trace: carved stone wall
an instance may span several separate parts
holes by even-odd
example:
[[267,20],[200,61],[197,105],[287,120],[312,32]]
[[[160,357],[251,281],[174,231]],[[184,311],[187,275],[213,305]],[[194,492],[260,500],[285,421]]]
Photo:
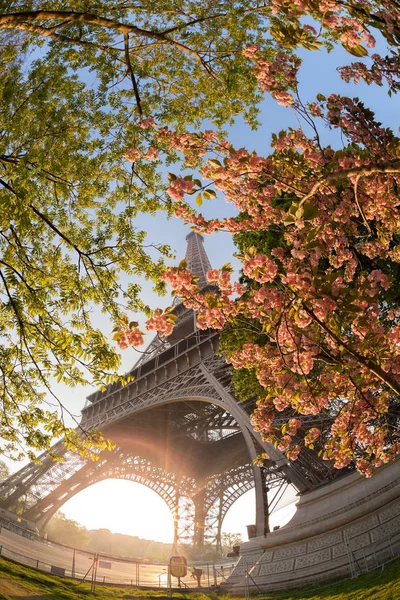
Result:
[[241,546],[239,562],[230,577],[227,586],[230,592],[243,593],[247,583],[250,589],[260,589],[264,591],[283,589],[334,579],[354,576],[383,564],[400,555],[400,460],[382,468],[369,480],[354,473],[319,490],[305,494],[300,498],[296,515],[286,526],[264,537],[255,538]]

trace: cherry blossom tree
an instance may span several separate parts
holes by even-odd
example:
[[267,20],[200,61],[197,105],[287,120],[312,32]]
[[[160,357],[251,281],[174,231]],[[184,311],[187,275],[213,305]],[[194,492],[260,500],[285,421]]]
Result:
[[[317,451],[339,469],[352,464],[369,477],[375,468],[394,459],[400,451],[398,434],[400,383],[400,253],[399,138],[377,121],[374,114],[359,99],[338,95],[318,96],[314,102],[304,104],[297,93],[298,56],[282,42],[282,50],[267,61],[254,43],[243,51],[252,60],[259,85],[280,103],[295,110],[306,126],[287,130],[273,136],[271,154],[266,157],[234,147],[215,131],[179,134],[165,127],[153,128],[160,147],[182,153],[185,167],[198,171],[193,177],[170,174],[168,193],[175,204],[175,214],[199,232],[208,234],[223,230],[233,235],[239,249],[243,275],[240,283],[232,281],[230,265],[208,272],[208,282],[217,286],[218,291],[201,291],[184,263],[165,272],[164,279],[187,306],[196,310],[198,327],[222,330],[221,350],[235,371],[234,379],[239,397],[258,396],[253,422],[264,438],[295,460],[304,445]],[[371,47],[374,42],[368,28],[376,25],[394,48],[398,42],[398,3],[381,3],[379,12],[364,12],[375,3],[346,3],[351,17],[338,16],[338,2],[317,2],[319,12],[328,15],[323,24],[357,55],[363,56],[363,40]],[[374,54],[370,68],[361,62],[340,70],[342,78],[388,85],[390,94],[399,90],[399,56],[393,51],[386,59]],[[238,209],[237,217],[206,219],[196,208],[220,193]],[[313,36],[318,32],[299,24],[303,14],[313,14],[307,2],[286,3],[273,2],[277,12],[287,9],[287,19]],[[321,144],[321,125],[340,131],[344,144],[340,149]],[[168,335],[171,329],[171,317],[160,312],[146,327]],[[329,431],[314,426],[304,430],[303,421],[306,415],[326,416],[330,424]],[[298,444],[298,431],[302,430],[302,444]]]

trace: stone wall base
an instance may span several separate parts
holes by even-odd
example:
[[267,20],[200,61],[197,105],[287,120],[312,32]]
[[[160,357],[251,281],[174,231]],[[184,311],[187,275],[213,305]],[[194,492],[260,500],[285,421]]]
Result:
[[296,515],[287,525],[265,537],[257,537],[241,545],[239,560],[225,587],[232,593],[243,593],[246,589],[267,591],[291,588],[336,579],[351,577],[372,569],[400,556],[400,460],[378,470],[371,479],[365,479],[357,474],[353,474],[313,492],[303,495],[298,502]]

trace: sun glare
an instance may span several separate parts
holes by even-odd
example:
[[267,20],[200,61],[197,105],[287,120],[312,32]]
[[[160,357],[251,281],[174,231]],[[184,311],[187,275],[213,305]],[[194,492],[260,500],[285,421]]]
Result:
[[75,520],[89,529],[96,529],[105,528],[114,533],[121,533],[151,540],[172,543],[173,539],[173,522],[171,514],[166,504],[155,492],[140,484],[128,481],[115,479],[109,479],[95,484],[79,493],[62,507],[61,511],[69,518]]

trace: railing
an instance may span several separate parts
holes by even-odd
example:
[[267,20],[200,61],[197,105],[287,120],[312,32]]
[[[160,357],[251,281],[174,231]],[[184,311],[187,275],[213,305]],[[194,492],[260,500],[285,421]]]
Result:
[[[168,563],[147,562],[143,560],[92,553],[48,541],[28,531],[22,533],[22,529],[11,524],[10,528],[0,528],[0,556],[14,561],[25,566],[58,576],[108,585],[147,588],[169,588]],[[203,571],[200,580],[200,588],[212,588],[217,586],[229,576],[235,566],[231,563],[223,565],[219,560],[217,565],[210,563],[192,565]],[[193,589],[198,588],[197,579],[193,581],[189,570],[187,576],[179,581],[172,577],[172,587],[184,586]]]
[[[388,563],[397,558],[400,557],[400,532],[397,532],[389,537],[376,542],[369,547],[369,551],[367,554],[364,549],[356,551],[358,555],[359,572],[367,572],[376,568],[383,567]],[[380,554],[382,558],[378,558]]]

